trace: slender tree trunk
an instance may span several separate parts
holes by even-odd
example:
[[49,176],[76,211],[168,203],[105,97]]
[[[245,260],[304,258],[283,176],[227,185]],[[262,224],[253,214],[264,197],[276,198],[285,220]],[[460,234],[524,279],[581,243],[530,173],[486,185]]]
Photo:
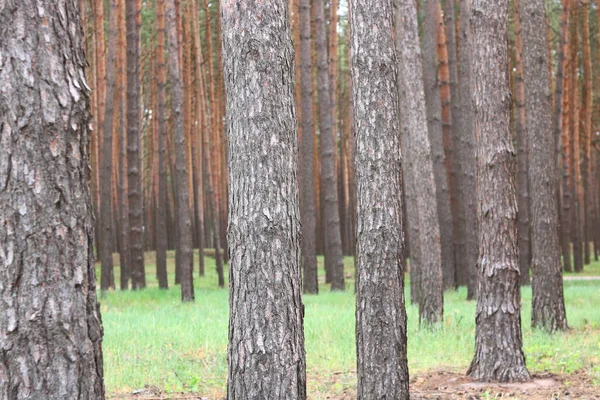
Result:
[[425,4],[425,20],[422,41],[423,65],[423,74],[427,112],[427,123],[433,158],[434,171],[438,213],[441,244],[442,269],[448,271],[456,271],[454,261],[453,230],[452,212],[451,211],[444,148],[444,143],[442,121],[442,108],[440,90],[440,83],[437,77],[437,36],[438,26],[439,0],[427,0]]
[[589,14],[590,0],[582,0],[582,24],[581,28],[582,32],[583,77],[582,94],[582,117],[580,118],[581,126],[582,155],[581,172],[582,188],[583,196],[582,213],[584,252],[584,265],[590,264],[590,256],[591,226],[593,222],[592,215],[591,188],[591,152],[592,110],[592,69],[591,58],[590,37]]
[[479,238],[480,257],[478,262],[479,284],[477,295],[475,355],[467,374],[480,381],[522,381],[530,379],[522,348],[517,230],[517,211],[516,190],[513,176],[516,164],[510,131],[510,94],[508,84],[508,50],[507,46],[508,2],[497,0],[473,0],[470,16],[472,37],[472,68],[473,96],[478,137],[478,183],[479,193],[477,214],[481,234]]
[[338,202],[338,195],[335,170],[335,143],[332,131],[332,105],[330,87],[330,80],[328,64],[326,28],[323,0],[312,0],[315,14],[317,65],[317,84],[319,103],[319,142],[321,165],[321,173],[323,196],[323,210],[324,218],[323,223],[326,236],[325,259],[325,269],[331,272],[331,290],[345,290],[342,249]]
[[419,257],[420,292],[419,299],[419,319],[422,324],[435,324],[443,321],[443,274],[442,270],[440,237],[433,166],[432,151],[428,136],[424,86],[420,50],[416,4],[411,0],[396,0],[396,39],[398,59],[398,80],[400,113],[403,117],[400,124],[402,140],[402,152],[405,156],[404,175],[408,180],[404,186],[413,201],[408,205],[416,207],[414,211],[406,210],[411,215],[417,215],[410,218],[418,227],[417,236],[411,236],[411,242],[418,242],[417,250],[421,250]]
[[0,4],[0,25],[2,29],[0,72],[0,236],[0,282],[0,398],[9,400],[42,399],[104,399],[102,344],[103,329],[97,300],[94,261],[94,224],[90,186],[90,93],[85,78],[85,56],[83,32],[76,0],[64,1],[59,7],[51,0],[23,1]]
[[515,100],[516,106],[515,127],[517,139],[517,169],[518,173],[517,177],[518,187],[518,235],[520,278],[521,285],[530,285],[530,276],[529,272],[531,264],[530,201],[529,159],[528,148],[528,138],[529,134],[526,122],[526,107],[523,62],[523,46],[520,11],[519,6],[520,1],[528,1],[526,0],[513,0],[514,8],[515,40],[515,55],[516,77]]
[[167,195],[168,189],[166,161],[166,82],[165,39],[165,0],[158,0],[156,4],[157,48],[158,84],[158,105],[157,109],[158,131],[158,199],[157,222],[156,226],[157,232],[156,266],[157,270],[157,276],[159,283],[159,288],[164,289],[168,289],[167,267],[167,249],[168,245],[167,230]]
[[141,129],[140,125],[141,119],[140,100],[141,96],[140,77],[140,33],[136,18],[139,12],[137,0],[126,0],[127,13],[126,17],[127,31],[127,133],[128,177],[129,235],[132,285],[133,289],[141,289],[146,287],[144,259],[143,230],[142,163],[140,148]]
[[[177,202],[178,238],[176,251],[181,254],[177,259],[180,263],[182,302],[194,301],[193,274],[193,264],[191,219],[190,215],[188,178],[187,174],[186,141],[184,127],[183,109],[184,105],[184,96],[181,77],[181,70],[178,57],[171,57],[169,59],[169,67],[171,90],[171,99],[174,127],[175,151],[175,176],[177,191]],[[179,54],[179,45],[176,26],[176,20],[174,0],[166,0],[166,12],[167,34],[169,49],[169,54]]]
[[[231,195],[228,236],[231,254],[230,265],[230,299],[228,399],[306,399],[306,384],[301,269],[299,197],[297,182],[297,125],[294,96],[294,52],[289,30],[288,0],[256,1],[235,1],[221,3],[223,51],[223,66],[227,97],[227,120],[229,136],[229,188]],[[273,191],[272,182],[277,182],[277,191]]]
[[316,205],[314,179],[314,149],[312,96],[313,92],[312,65],[311,30],[310,21],[310,0],[300,0],[299,8],[300,18],[300,63],[301,105],[302,113],[301,126],[302,132],[300,148],[300,183],[302,232],[304,279],[304,292],[314,294],[318,293],[318,277],[316,251]]
[[533,278],[532,325],[552,331],[566,329],[567,325],[565,312],[558,231],[558,210],[557,203],[558,174],[555,153],[555,141],[551,118],[552,110],[548,62],[545,32],[539,28],[546,23],[546,16],[544,0],[521,0],[520,7],[523,31],[523,55],[526,103],[527,111],[527,125],[529,129],[529,181],[531,185],[532,236],[532,266]]
[[[104,21],[104,0],[90,0],[93,2],[94,18],[94,29],[95,39],[94,43],[95,61],[94,65],[95,71],[95,75],[96,107],[94,117],[96,124],[96,141],[95,145],[96,167],[95,171],[96,185],[95,191],[96,205],[96,210],[101,212],[101,195],[102,179],[101,175],[102,169],[103,146],[102,144],[103,138],[101,134],[104,128],[106,91],[106,53]],[[101,237],[103,233],[101,218],[97,223],[97,236],[101,238],[96,243],[98,250],[98,256],[101,258],[102,247],[104,243]]]
[[402,225],[402,191],[399,131],[400,127],[396,54],[393,37],[394,14],[392,1],[352,0],[350,17],[352,53],[351,64],[356,136],[357,220],[357,243],[356,346],[357,350],[358,398],[363,399],[383,398],[400,400],[409,398],[409,381],[406,348],[406,315],[404,303],[404,279],[402,267],[404,241]]

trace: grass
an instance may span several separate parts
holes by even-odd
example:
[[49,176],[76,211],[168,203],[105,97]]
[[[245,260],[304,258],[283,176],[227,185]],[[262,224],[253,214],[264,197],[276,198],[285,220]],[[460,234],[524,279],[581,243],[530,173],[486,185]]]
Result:
[[[228,289],[218,289],[213,258],[206,258],[206,277],[195,277],[196,301],[192,304],[181,304],[179,287],[173,286],[167,291],[157,289],[153,255],[147,254],[148,289],[137,292],[110,291],[100,299],[105,334],[104,347],[106,388],[110,396],[149,386],[156,387],[169,392],[198,392],[211,398],[224,397],[227,374]],[[332,294],[322,282],[319,295],[305,296],[305,334],[309,398],[322,398],[340,393],[356,384],[355,370],[353,260],[346,257],[347,292]],[[550,372],[566,374],[580,370],[588,372],[596,384],[600,386],[600,281],[565,281],[565,294],[570,332],[552,335],[530,329],[531,288],[524,288],[522,294],[522,314],[524,346],[528,367],[532,373]],[[418,324],[418,307],[407,304],[409,369],[412,374],[434,369],[465,371],[473,355],[475,303],[466,301],[466,290],[461,289],[445,294],[445,318],[442,329],[434,331],[420,330]],[[169,254],[169,283],[173,282],[173,255]],[[596,262],[585,269],[600,271],[600,263]],[[319,271],[323,282],[324,271]]]

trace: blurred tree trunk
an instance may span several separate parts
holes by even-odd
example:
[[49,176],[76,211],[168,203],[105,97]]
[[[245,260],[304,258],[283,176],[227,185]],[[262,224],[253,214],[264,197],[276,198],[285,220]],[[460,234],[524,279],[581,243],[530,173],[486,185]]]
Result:
[[524,81],[529,132],[529,181],[531,185],[532,237],[532,269],[533,275],[532,326],[543,328],[551,332],[567,328],[563,289],[558,231],[558,213],[557,200],[558,174],[555,153],[555,141],[551,119],[552,109],[550,90],[550,74],[545,31],[540,30],[540,26],[546,23],[546,16],[544,0],[521,0],[520,7],[523,31],[523,49]]
[[591,190],[592,186],[591,181],[591,148],[592,116],[592,69],[591,58],[590,37],[589,14],[590,0],[582,0],[582,23],[581,27],[582,33],[583,76],[582,93],[582,106],[580,122],[582,149],[581,175],[583,199],[582,213],[584,254],[584,265],[590,264],[590,249],[592,216]]
[[421,63],[416,4],[411,0],[396,0],[396,40],[400,113],[403,117],[400,126],[402,150],[404,157],[403,172],[404,170],[406,197],[411,199],[407,212],[410,224],[414,224],[418,228],[412,230],[416,235],[411,237],[412,248],[420,252],[418,274],[420,279],[414,282],[421,287],[417,292],[419,304],[419,320],[421,324],[434,325],[443,321],[443,287],[440,236],[431,145],[428,135],[422,63]]
[[404,241],[402,225],[402,196],[401,165],[399,132],[400,128],[396,54],[393,36],[394,14],[392,1],[373,2],[368,0],[353,0],[350,16],[352,53],[351,62],[353,82],[354,117],[356,133],[357,224],[356,345],[357,353],[358,399],[395,399],[400,400],[409,398],[409,381],[406,349],[406,316],[404,300],[404,279],[402,265]]
[[[227,97],[227,120],[229,136],[229,168],[231,197],[228,236],[231,254],[230,267],[230,300],[228,399],[306,399],[306,371],[303,326],[304,310],[301,297],[301,266],[299,198],[297,182],[297,125],[294,96],[294,53],[291,41],[287,0],[248,1],[221,2],[223,49],[223,66]],[[272,182],[277,182],[278,188],[273,192]]]
[[497,0],[474,0],[470,14],[472,38],[472,68],[473,96],[478,137],[478,167],[477,180],[479,191],[477,214],[481,233],[479,240],[480,257],[478,262],[479,288],[477,295],[475,356],[466,374],[477,380],[506,382],[530,380],[530,376],[526,368],[522,345],[520,318],[520,296],[517,233],[517,205],[514,178],[516,163],[510,130],[510,97],[508,77],[508,48],[507,44],[508,2]]
[[76,1],[63,1],[59,6],[52,0],[31,0],[0,4],[0,24],[2,28],[0,82],[0,237],[1,270],[0,279],[0,398],[13,400],[78,398],[104,400],[102,348],[103,331],[97,298],[94,262],[94,222],[90,186],[90,92],[85,79],[86,64],[83,33]]

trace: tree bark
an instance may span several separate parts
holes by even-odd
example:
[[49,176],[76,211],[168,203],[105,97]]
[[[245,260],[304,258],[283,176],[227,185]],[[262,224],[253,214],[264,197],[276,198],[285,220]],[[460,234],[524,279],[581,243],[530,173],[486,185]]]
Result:
[[144,258],[143,231],[144,231],[143,220],[142,174],[142,159],[140,153],[141,132],[140,125],[141,118],[140,101],[141,96],[140,77],[140,33],[136,18],[139,12],[137,0],[126,0],[127,50],[127,130],[128,179],[129,235],[132,288],[137,289],[145,288],[146,284]]
[[424,91],[427,108],[427,123],[432,152],[439,223],[442,267],[446,271],[456,271],[454,260],[453,225],[449,194],[444,147],[442,120],[442,108],[440,90],[440,83],[437,77],[438,60],[437,55],[437,36],[440,4],[438,0],[427,0],[425,4],[425,20],[422,39]]
[[319,144],[321,164],[321,185],[323,192],[323,221],[326,238],[325,243],[325,269],[331,272],[331,290],[345,290],[343,262],[342,247],[340,227],[337,186],[335,170],[335,143],[332,131],[332,108],[327,49],[326,26],[325,20],[324,5],[322,0],[313,0],[312,4],[314,8],[316,37],[315,44],[317,56],[317,84],[319,104],[318,114],[319,118]]
[[385,398],[394,399],[409,399],[409,381],[406,348],[406,315],[404,303],[404,279],[402,265],[404,241],[402,225],[402,200],[401,162],[399,132],[400,128],[396,54],[393,37],[394,17],[392,1],[352,0],[350,4],[351,44],[351,63],[356,143],[355,159],[357,187],[357,241],[356,346],[357,350],[358,398],[363,399]]
[[440,236],[437,208],[434,172],[431,146],[429,141],[420,49],[416,4],[411,0],[396,0],[396,45],[398,61],[398,80],[400,113],[403,117],[400,125],[402,140],[402,152],[405,158],[403,166],[404,176],[408,179],[405,185],[406,195],[414,200],[408,205],[417,208],[413,210],[407,209],[411,222],[418,225],[417,236],[411,236],[411,242],[419,242],[415,250],[420,251],[419,258],[419,281],[420,285],[419,296],[419,321],[423,324],[435,324],[443,321],[443,274],[442,270]]
[[167,249],[168,245],[167,230],[167,195],[168,189],[166,161],[166,79],[167,77],[165,55],[165,31],[166,27],[165,12],[165,0],[157,0],[156,7],[157,45],[158,87],[158,104],[157,109],[158,131],[158,197],[157,222],[156,226],[157,232],[156,265],[159,284],[159,288],[164,289],[168,289],[167,267]]
[[316,205],[314,179],[314,162],[313,113],[312,103],[313,87],[312,58],[310,14],[310,0],[300,0],[299,8],[300,20],[300,80],[302,117],[301,122],[302,131],[300,151],[300,186],[301,202],[303,266],[304,270],[304,292],[314,294],[318,293],[318,277],[316,251]]
[[301,233],[297,179],[297,125],[294,92],[294,52],[290,35],[288,0],[221,2],[224,79],[227,97],[227,112],[230,203],[228,237],[230,253],[230,313],[228,359],[228,399],[266,398],[271,399],[306,399],[306,366],[304,344],[300,237]]
[[557,203],[558,173],[555,155],[555,141],[552,124],[551,87],[545,31],[540,29],[546,22],[546,16],[544,0],[521,0],[520,7],[523,32],[523,56],[527,118],[527,125],[529,129],[529,181],[531,185],[532,243],[532,266],[533,278],[532,325],[552,331],[565,330],[567,326],[564,302],[558,230],[558,210]]
[[54,0],[27,1],[0,3],[0,25],[2,29],[0,68],[0,256],[0,377],[0,398],[4,400],[39,399],[104,399],[101,319],[97,300],[94,261],[94,222],[90,189],[90,90],[85,79],[86,64],[83,33],[76,1],[63,1],[59,8]]
[[497,0],[473,0],[470,16],[472,39],[472,75],[476,130],[478,134],[478,182],[479,193],[477,214],[480,228],[478,269],[479,285],[477,292],[476,333],[475,355],[467,374],[479,381],[522,381],[530,379],[522,349],[520,314],[520,295],[517,232],[517,204],[514,177],[516,163],[510,130],[510,93],[508,83],[508,48],[507,44],[508,2]]
[[582,34],[582,55],[583,73],[582,96],[582,117],[580,118],[581,130],[582,151],[581,174],[583,200],[582,209],[583,239],[584,248],[583,250],[584,258],[583,263],[586,265],[590,264],[590,250],[592,215],[591,190],[592,186],[591,179],[591,150],[592,112],[592,71],[590,41],[589,10],[590,4],[590,0],[582,0],[582,22],[581,26]]
[[[180,262],[182,302],[194,301],[193,272],[192,233],[189,200],[189,193],[186,151],[186,139],[184,129],[183,110],[184,100],[179,57],[171,57],[169,59],[169,68],[171,91],[171,99],[174,128],[175,152],[175,177],[176,183],[178,231],[177,252],[181,254],[176,260]],[[176,26],[176,20],[174,0],[166,0],[166,12],[167,34],[169,49],[169,54],[179,54],[179,45]]]

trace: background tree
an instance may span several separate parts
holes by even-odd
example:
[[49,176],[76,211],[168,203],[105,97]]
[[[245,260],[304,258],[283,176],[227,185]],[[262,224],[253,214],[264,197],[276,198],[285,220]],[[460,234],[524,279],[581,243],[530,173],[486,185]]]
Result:
[[306,399],[306,382],[300,259],[300,224],[297,182],[297,125],[294,98],[294,53],[290,36],[288,0],[258,1],[235,1],[221,3],[224,77],[227,96],[227,122],[229,138],[229,190],[231,194],[228,236],[230,247],[230,312],[228,362],[228,399],[265,398],[273,399],[286,398]]
[[59,8],[51,0],[27,1],[0,5],[0,25],[2,29],[0,73],[0,233],[0,327],[2,346],[0,357],[0,398],[17,400],[26,399],[69,398],[104,399],[102,348],[102,327],[96,295],[94,256],[92,202],[89,184],[90,94],[85,79],[86,60],[79,11],[75,1],[64,1]]
[[476,336],[475,355],[467,374],[480,381],[520,381],[530,379],[522,349],[520,317],[520,296],[517,233],[517,214],[516,191],[514,180],[515,156],[510,133],[510,98],[508,80],[508,50],[507,45],[508,3],[500,0],[474,0],[470,14],[471,26],[473,97],[478,138],[478,220],[480,229],[478,270],[479,286],[477,291]]
[[396,54],[393,37],[393,3],[389,1],[372,2],[365,0],[352,0],[351,5],[351,60],[353,97],[355,108],[357,202],[357,251],[356,322],[358,398],[382,398],[409,399],[409,385],[406,349],[406,315],[404,305],[402,260],[404,241],[402,227],[402,193],[399,130],[399,114]]

